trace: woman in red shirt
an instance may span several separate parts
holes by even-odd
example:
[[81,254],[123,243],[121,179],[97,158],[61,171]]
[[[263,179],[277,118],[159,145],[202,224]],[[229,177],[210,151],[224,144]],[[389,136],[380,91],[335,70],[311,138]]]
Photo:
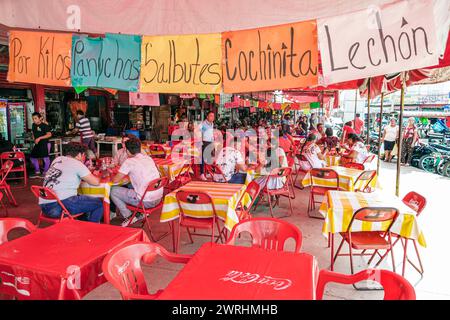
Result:
[[352,121],[347,121],[349,122],[346,122],[343,128],[343,130],[341,138],[341,143],[344,143],[347,139],[347,138],[351,133],[356,134],[356,133],[352,127]]

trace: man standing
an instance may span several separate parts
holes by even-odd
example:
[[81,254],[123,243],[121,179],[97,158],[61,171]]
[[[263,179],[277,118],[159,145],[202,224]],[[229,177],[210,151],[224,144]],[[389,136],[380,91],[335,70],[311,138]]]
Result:
[[357,113],[355,119],[353,121],[353,128],[356,134],[361,135],[364,129],[364,122],[365,121],[361,120],[360,115],[361,114]]
[[[93,197],[82,195],[78,195],[78,190],[81,180],[85,181],[91,185],[96,186],[100,185],[100,179],[92,174],[84,164],[85,163],[87,147],[79,143],[71,142],[65,146],[65,156],[57,157],[52,163],[45,176],[43,186],[53,190],[70,213],[73,214],[85,213],[87,221],[94,222],[100,222],[103,216],[103,202],[101,198]],[[63,210],[56,201],[45,200],[40,198],[39,203],[43,211],[44,215],[54,218],[59,218]]]
[[214,141],[214,124],[215,116],[213,111],[209,111],[205,120],[201,123],[199,128],[201,133],[202,139],[202,155],[200,167],[200,172],[201,174],[200,179],[207,180],[204,174],[204,167],[205,159],[211,158],[210,148],[209,147],[205,155],[205,151],[209,145],[211,145]]
[[[113,184],[119,182],[128,176],[131,182],[133,189],[122,187],[113,187],[111,191],[111,199],[118,209],[125,220],[123,221],[122,226],[132,225],[144,217],[136,215],[130,223],[131,211],[127,208],[127,204],[137,206],[144,195],[149,183],[153,180],[160,178],[160,174],[152,158],[141,153],[141,143],[138,138],[130,136],[125,145],[129,157],[123,162],[117,174],[112,180]],[[163,195],[163,187],[155,191],[147,192],[144,199],[144,206],[147,208],[152,208],[159,204]]]
[[85,118],[85,113],[81,110],[77,110],[76,113],[78,120],[76,124],[76,128],[71,132],[75,133],[79,131],[81,139],[81,143],[87,146],[90,150],[96,154],[96,148],[94,138],[94,132],[91,128],[90,122],[88,118],[86,116]]
[[50,164],[48,140],[52,135],[50,126],[42,121],[42,116],[39,112],[35,112],[31,115],[33,120],[32,131],[33,137],[35,144],[32,150],[30,159],[35,169],[35,175],[30,177],[38,177],[41,175],[40,168],[39,159],[43,159],[44,163],[44,167],[43,174],[45,174],[49,168]]

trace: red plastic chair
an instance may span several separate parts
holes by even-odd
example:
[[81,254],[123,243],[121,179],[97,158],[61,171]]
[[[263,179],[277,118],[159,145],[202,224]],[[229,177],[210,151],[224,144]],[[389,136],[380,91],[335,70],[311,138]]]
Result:
[[[392,249],[392,235],[390,231],[391,228],[399,214],[398,209],[389,207],[365,207],[357,210],[354,214],[347,228],[346,232],[341,232],[342,240],[335,255],[333,257],[334,239],[333,233],[331,240],[331,269],[333,271],[334,263],[338,256],[350,256],[350,263],[351,273],[354,274],[353,259],[353,255],[365,256],[369,255],[372,257],[368,260],[369,265],[377,253],[381,257],[378,250],[384,250],[391,253],[393,269],[395,273],[395,266],[394,255]],[[352,228],[355,221],[358,221],[362,223],[384,223],[388,224],[386,231],[361,231],[353,232]],[[344,242],[348,242],[349,254],[339,254]],[[358,250],[362,250],[362,252],[358,254],[353,254],[353,249]],[[373,254],[366,254],[365,250],[374,250]],[[376,267],[383,261],[381,260],[374,266]]]
[[164,237],[168,235],[168,233],[164,234],[164,235],[157,239],[154,238],[152,232],[150,225],[150,215],[161,210],[163,205],[163,196],[161,200],[158,205],[152,208],[145,208],[143,199],[144,200],[147,193],[156,191],[167,186],[168,182],[168,178],[164,177],[158,178],[150,181],[138,205],[137,206],[129,205],[128,203],[127,207],[132,213],[132,215],[129,219],[129,221],[126,227],[130,226],[132,221],[137,214],[138,213],[143,214],[144,218],[142,227],[144,228],[146,225],[149,232],[150,239],[154,242],[156,242],[160,240]]
[[300,252],[302,244],[302,233],[296,226],[282,220],[271,218],[252,218],[254,219],[242,221],[235,225],[227,242],[228,245],[234,245],[241,233],[245,232],[249,232],[252,238],[252,247],[256,247],[269,250],[280,251],[284,251],[285,242],[289,239],[293,238],[295,241],[295,252]]
[[[281,168],[276,168],[272,170],[267,179],[267,182],[262,190],[262,194],[267,196],[268,201],[269,205],[269,209],[272,219],[274,216],[273,211],[273,207],[279,204],[279,198],[282,196],[287,197],[289,201],[290,211],[290,215],[294,214],[293,213],[292,203],[291,199],[294,199],[294,195],[295,191],[293,190],[292,177],[292,169],[287,167],[283,167]],[[281,188],[277,189],[269,189],[268,184],[271,179],[279,179],[284,178],[283,184]],[[272,196],[276,196],[276,201],[272,206]]]
[[[369,170],[361,173],[355,181],[354,184],[354,191],[357,192],[364,192],[368,193],[373,191],[370,185],[375,178],[377,173],[376,170]],[[357,188],[358,184],[362,184],[362,188]]]
[[4,191],[9,203],[12,205],[17,207],[18,205],[16,200],[12,193],[10,185],[6,182],[7,179],[9,174],[13,168],[13,161],[9,160],[3,163],[0,170],[0,191]]
[[153,144],[149,146],[150,153],[152,157],[165,159],[167,156],[166,151],[161,145],[157,144]]
[[34,195],[39,199],[40,198],[45,199],[43,200],[57,201],[60,206],[62,210],[60,218],[54,218],[46,216],[45,215],[42,210],[40,212],[37,226],[39,227],[42,221],[48,222],[53,224],[61,221],[66,218],[71,219],[75,219],[83,215],[85,213],[80,213],[72,215],[67,209],[55,193],[50,189],[46,187],[39,186],[33,185],[35,186],[31,186],[31,190]]
[[0,205],[4,210],[5,208],[5,216],[8,217],[8,209],[6,205],[4,204],[3,199],[4,196],[3,193],[0,192]]
[[[205,163],[204,167],[205,177],[206,177],[208,181],[215,182],[220,182],[227,183],[227,180],[224,174],[220,168],[217,164],[207,164]],[[215,177],[216,177],[217,174],[220,178],[220,181],[217,181]]]
[[22,152],[17,151],[15,152],[5,152],[1,153],[0,157],[2,166],[6,161],[12,161],[16,160],[20,162],[20,166],[11,169],[10,172],[22,172],[24,176],[18,177],[8,177],[7,180],[24,180],[23,188],[27,186],[28,180],[26,165],[26,161],[25,154]]
[[[321,203],[315,200],[315,196],[325,196],[328,191],[335,190],[340,190],[339,183],[339,176],[337,172],[331,169],[323,168],[314,168],[310,170],[310,194],[307,212],[310,218],[319,218],[316,216],[310,215],[310,211],[315,210],[315,203]],[[320,186],[316,184],[314,179],[325,179],[331,181],[331,186]],[[322,217],[318,219],[323,219]]]
[[346,168],[348,168],[360,170],[365,170],[365,169],[364,165],[359,163],[353,162],[349,162],[342,165],[342,166]]
[[[176,197],[180,212],[180,215],[178,220],[179,224],[178,229],[178,234],[176,240],[175,253],[178,253],[178,251],[181,233],[181,227],[186,227],[191,243],[193,243],[192,235],[203,236],[211,236],[211,242],[214,242],[215,237],[214,227],[217,227],[218,234],[216,242],[220,241],[223,242],[222,235],[213,201],[207,193],[188,190],[180,190],[176,192]],[[207,212],[203,215],[207,218],[195,218],[188,215],[185,212],[190,205],[201,205],[203,210]],[[211,235],[195,233],[190,232],[189,228],[211,230]],[[174,228],[172,232],[175,232]]]
[[8,239],[8,235],[11,230],[19,228],[22,228],[28,231],[29,233],[37,231],[37,227],[35,226],[28,220],[20,218],[3,218],[1,219],[0,220],[0,245],[4,243],[9,241]]
[[372,269],[367,269],[356,274],[350,275],[338,273],[327,270],[320,270],[316,293],[316,300],[322,300],[323,298],[324,290],[326,285],[331,282],[343,284],[354,284],[366,280],[371,280],[380,283],[384,290],[384,300],[416,300],[416,296],[414,288],[406,279],[399,275],[388,270]]
[[105,277],[114,287],[120,291],[121,295],[124,300],[143,300],[156,299],[164,290],[160,290],[150,295],[140,263],[151,264],[159,256],[172,263],[187,263],[191,257],[190,255],[182,255],[170,253],[164,248],[158,244],[154,243],[140,242],[129,242],[115,249],[104,258],[102,268]]

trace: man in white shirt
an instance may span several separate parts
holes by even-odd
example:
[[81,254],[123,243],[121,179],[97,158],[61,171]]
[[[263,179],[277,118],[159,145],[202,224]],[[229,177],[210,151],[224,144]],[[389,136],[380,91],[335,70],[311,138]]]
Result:
[[[111,199],[116,206],[120,211],[120,213],[125,219],[121,226],[129,226],[129,219],[132,215],[131,211],[127,208],[127,204],[137,206],[142,198],[150,182],[156,179],[160,178],[160,174],[152,158],[141,153],[141,143],[139,139],[135,137],[131,137],[124,143],[128,154],[128,158],[121,166],[116,176],[112,179],[112,183],[118,183],[128,175],[133,189],[122,187],[113,187],[111,191]],[[163,195],[163,188],[155,191],[147,192],[144,201],[145,208],[152,208],[159,204]],[[140,220],[144,217],[136,215],[131,224]]]
[[211,155],[209,154],[210,148],[206,150],[209,145],[214,142],[214,121],[215,117],[214,112],[210,111],[207,115],[206,119],[201,123],[199,128],[201,133],[202,139],[202,154],[200,168],[201,177],[200,175],[201,180],[206,180],[204,173],[204,168],[205,158],[208,159]]
[[[86,220],[92,222],[100,222],[103,216],[103,204],[102,199],[83,195],[78,195],[78,190],[81,180],[85,181],[91,185],[96,186],[100,184],[100,179],[92,174],[85,165],[87,147],[80,143],[71,142],[65,146],[64,150],[65,156],[58,157],[53,161],[44,178],[43,186],[52,189],[70,213],[73,214],[85,213]],[[44,215],[54,218],[60,218],[62,211],[61,206],[55,201],[51,201],[39,198],[39,203]]]

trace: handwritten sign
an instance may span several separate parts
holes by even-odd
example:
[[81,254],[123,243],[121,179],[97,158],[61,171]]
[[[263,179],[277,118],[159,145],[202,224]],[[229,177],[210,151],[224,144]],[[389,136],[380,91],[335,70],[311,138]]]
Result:
[[63,33],[31,32],[29,31],[11,31],[9,38],[9,66],[7,79],[11,82],[20,82],[44,84],[59,86],[70,86],[71,49],[72,41],[72,35]]
[[71,74],[73,86],[88,87],[96,87],[109,88],[127,91],[137,91],[139,82],[140,70],[140,57],[141,37],[133,35],[106,34],[105,38],[93,38],[83,35],[73,35],[72,46],[72,70]]
[[425,67],[438,64],[437,38],[433,12],[433,0],[411,2],[403,1],[379,9],[373,8],[341,16],[319,19],[318,24],[319,44],[323,66],[324,83],[328,84],[370,77]]
[[142,54],[140,92],[167,93],[219,93],[221,90],[222,79],[221,64],[221,34],[204,34],[202,35],[149,36],[144,36],[142,40]]
[[315,21],[305,21],[300,23],[233,32],[226,32],[222,34],[222,43],[224,62],[223,66],[224,90],[227,93],[247,92],[301,87],[317,85],[318,69],[317,28]]

